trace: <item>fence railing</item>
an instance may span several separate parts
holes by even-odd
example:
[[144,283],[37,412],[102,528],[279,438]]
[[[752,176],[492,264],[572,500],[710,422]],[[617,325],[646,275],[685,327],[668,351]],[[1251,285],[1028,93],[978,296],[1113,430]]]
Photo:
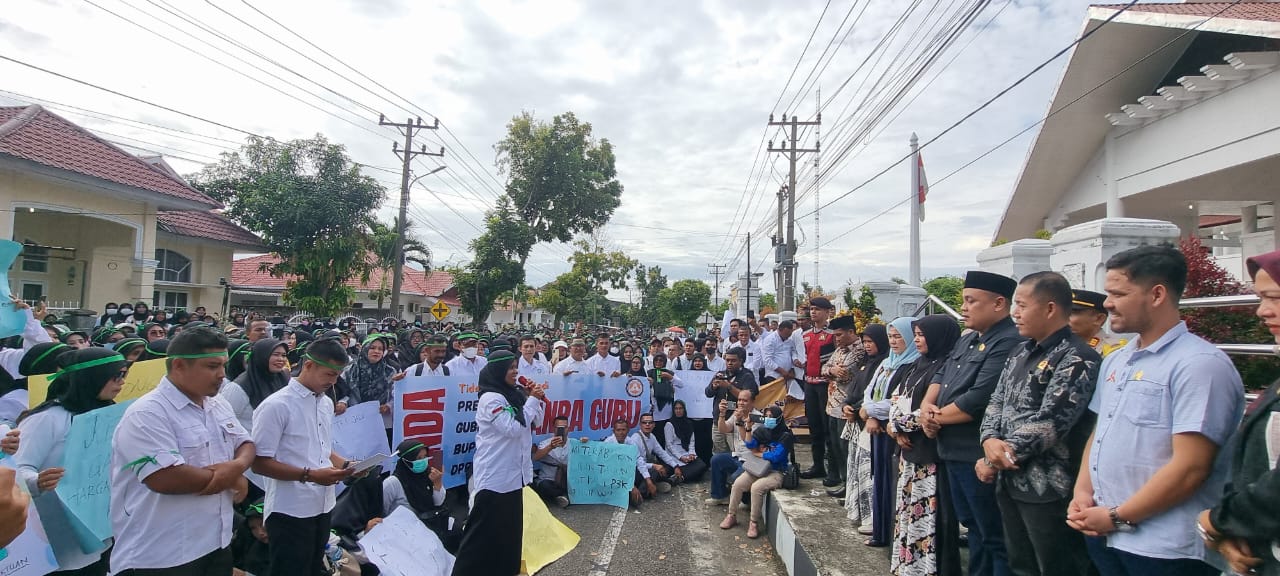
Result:
[[929,294],[924,302],[922,302],[910,316],[919,317],[921,313],[926,311],[930,314],[936,313],[938,309],[958,320],[962,319],[961,315],[947,304],[935,295]]

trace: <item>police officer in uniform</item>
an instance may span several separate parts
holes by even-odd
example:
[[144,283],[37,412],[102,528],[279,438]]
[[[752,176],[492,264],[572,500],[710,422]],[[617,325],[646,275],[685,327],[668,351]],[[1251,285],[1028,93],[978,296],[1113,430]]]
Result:
[[1109,315],[1104,305],[1106,294],[1084,290],[1073,290],[1073,305],[1069,320],[1071,331],[1078,336],[1103,357],[1125,346],[1128,340],[1103,330]]

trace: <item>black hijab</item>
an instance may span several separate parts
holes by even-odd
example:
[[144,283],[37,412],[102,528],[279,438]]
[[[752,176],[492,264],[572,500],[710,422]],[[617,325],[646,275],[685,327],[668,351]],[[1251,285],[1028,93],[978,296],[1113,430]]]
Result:
[[146,344],[143,352],[137,361],[143,361],[167,357],[167,348],[169,344],[169,339],[159,339]]
[[520,389],[506,383],[506,375],[510,366],[515,361],[516,356],[507,351],[500,351],[488,357],[488,362],[479,375],[479,395],[490,392],[502,395],[513,409],[512,414],[515,420],[523,426],[527,426],[523,412],[523,405],[527,398],[526,393]]
[[228,342],[228,360],[226,364],[225,378],[234,381],[246,370],[248,354],[251,348],[252,343],[247,340],[241,339],[235,339]]
[[277,348],[285,346],[281,341],[273,338],[265,338],[254,343],[249,355],[248,364],[243,373],[234,380],[243,390],[248,397],[252,407],[256,408],[266,398],[275,392],[285,387],[289,381],[289,376],[287,372],[274,373],[269,371],[269,364],[271,356]]
[[398,479],[405,494],[409,505],[415,513],[420,515],[436,508],[433,499],[434,487],[428,476],[429,470],[422,473],[415,473],[410,469],[410,464],[416,454],[420,449],[425,447],[421,441],[416,439],[405,439],[397,448],[396,454],[399,458],[392,474]]
[[[415,332],[421,336],[426,336],[423,330],[415,327],[402,331],[399,335],[399,340],[395,350],[395,362],[399,367],[402,370],[413,364],[419,362],[419,358],[418,351],[412,343],[412,336]],[[390,356],[392,351],[389,347],[386,355]]]
[[[669,421],[673,427],[674,431],[682,446],[693,446],[691,440],[693,432],[692,421],[688,418],[687,411],[687,407],[683,400],[674,400],[673,405],[673,416]],[[677,417],[674,413],[674,407],[678,405],[684,409],[686,415]]]
[[[65,382],[65,389],[60,389],[57,397],[52,397],[23,415],[21,419],[59,405],[72,414],[76,415],[114,404],[113,400],[99,400],[98,396],[106,384],[129,364],[119,353],[103,348],[92,347],[66,353],[60,356],[59,362],[65,372],[56,379]],[[96,361],[103,361],[103,364],[81,368],[77,366]]]
[[23,354],[19,364],[19,375],[9,375],[7,371],[0,369],[0,380],[5,376],[10,376],[6,380],[0,383],[0,396],[4,396],[15,390],[29,388],[26,376],[50,374],[56,372],[59,366],[57,360],[61,355],[73,350],[70,346],[60,342],[47,342],[34,345]]
[[293,331],[296,339],[295,344],[288,352],[288,359],[291,365],[301,365],[302,355],[305,351],[306,346],[313,340],[313,336],[305,330],[301,329],[297,329]]
[[654,399],[659,409],[664,409],[667,404],[671,404],[675,398],[675,392],[672,378],[657,378],[659,371],[671,372],[671,370],[665,368],[657,368],[655,363],[655,368],[648,371],[646,376],[650,379]]
[[850,382],[846,391],[846,404],[856,409],[861,407],[864,392],[882,361],[886,359],[890,350],[889,346],[886,326],[882,324],[870,324],[865,327],[862,336],[869,337],[876,345],[876,355],[868,354],[864,363]]

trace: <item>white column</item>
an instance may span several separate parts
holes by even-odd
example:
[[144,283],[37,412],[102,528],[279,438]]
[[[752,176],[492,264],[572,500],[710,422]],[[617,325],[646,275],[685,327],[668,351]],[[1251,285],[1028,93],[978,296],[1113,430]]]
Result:
[[1106,218],[1121,218],[1125,217],[1123,204],[1119,195],[1118,184],[1115,177],[1114,139],[1114,132],[1109,132],[1104,141],[1105,169],[1106,203]]
[[918,141],[918,136],[914,132],[909,140],[912,151],[911,162],[910,242],[908,283],[912,286],[920,286],[921,282],[920,257],[920,204],[919,199],[920,179]]
[[1257,220],[1258,210],[1257,205],[1252,205],[1241,208],[1242,222],[1242,234],[1249,234],[1257,232]]

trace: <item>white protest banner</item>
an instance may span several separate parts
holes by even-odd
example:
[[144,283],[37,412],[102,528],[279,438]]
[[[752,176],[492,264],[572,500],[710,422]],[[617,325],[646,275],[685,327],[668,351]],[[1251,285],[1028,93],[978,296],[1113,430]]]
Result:
[[[391,452],[377,401],[368,401],[349,407],[343,414],[334,416],[332,432],[334,451],[344,458],[354,461],[360,461],[376,454],[390,454]],[[384,466],[393,465],[393,461],[384,464]]]
[[674,372],[684,385],[675,389],[676,399],[684,401],[688,418],[712,418],[714,411],[713,399],[705,396],[705,390],[712,378],[717,373],[710,371],[683,370]]
[[382,574],[390,576],[450,576],[455,558],[445,550],[438,536],[424,525],[407,506],[400,506],[358,541],[367,558],[378,567]]

